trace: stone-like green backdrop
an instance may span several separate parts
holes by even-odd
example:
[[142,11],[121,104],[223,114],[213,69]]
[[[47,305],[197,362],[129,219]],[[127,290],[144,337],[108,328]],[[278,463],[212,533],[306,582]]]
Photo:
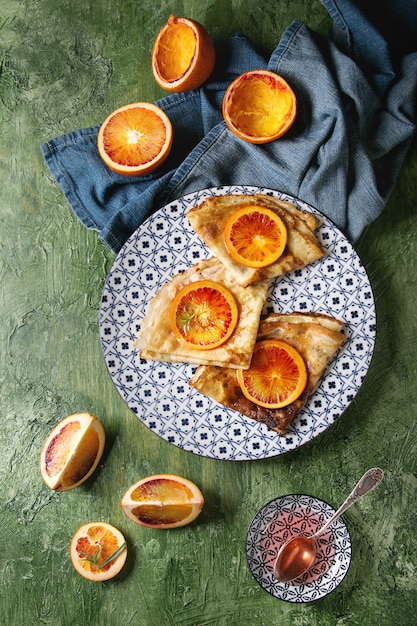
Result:
[[[102,287],[115,256],[77,221],[45,166],[38,147],[46,140],[74,129],[98,124],[116,107],[137,100],[154,100],[164,95],[153,80],[149,61],[154,38],[171,13],[191,17],[203,23],[218,42],[241,30],[268,57],[288,24],[297,17],[320,33],[329,34],[332,22],[318,0],[171,0],[0,0],[0,390],[1,406],[0,453],[0,617],[6,626],[268,626],[403,626],[417,623],[417,521],[416,512],[417,462],[417,217],[417,151],[414,143],[384,214],[365,232],[357,246],[374,288],[378,318],[377,344],[369,374],[351,406],[333,427],[299,450],[258,462],[225,462],[197,457],[161,440],[138,421],[121,400],[107,372],[99,344],[98,315]],[[314,494],[337,507],[364,471],[377,464],[387,472],[382,487],[344,514],[353,542],[352,566],[337,591],[316,603],[295,605],[276,600],[257,585],[247,566],[244,549],[246,529],[259,507],[278,495],[297,492]],[[38,464],[43,441],[54,425],[67,414],[87,410],[101,418],[107,433],[106,452],[94,477],[76,490],[61,494],[50,492],[41,480]],[[128,486],[145,475],[173,471],[198,483],[207,500],[202,514],[193,525],[173,531],[156,531],[133,525],[123,514],[118,502]],[[69,561],[69,541],[80,524],[99,519],[111,522],[125,533],[130,548],[127,563],[120,576],[106,583],[92,583],[78,576]]]

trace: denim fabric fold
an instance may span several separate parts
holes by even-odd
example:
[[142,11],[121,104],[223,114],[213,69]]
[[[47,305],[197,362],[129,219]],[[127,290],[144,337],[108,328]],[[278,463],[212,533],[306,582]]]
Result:
[[[408,37],[406,42],[392,41],[379,25],[385,4],[381,2],[375,16],[365,15],[353,0],[321,0],[334,21],[333,39],[320,36],[299,21],[291,22],[268,61],[261,56],[242,34],[235,35],[218,51],[216,68],[208,82],[197,90],[183,94],[173,94],[156,102],[169,116],[173,125],[174,141],[171,155],[160,169],[148,176],[129,178],[118,175],[108,169],[101,160],[96,146],[98,126],[74,131],[46,142],[41,148],[45,161],[76,215],[86,227],[98,231],[102,240],[117,253],[130,235],[153,212],[164,204],[188,193],[209,187],[227,185],[253,185],[280,190],[308,202],[326,215],[354,241],[382,211],[392,190],[407,151],[415,134],[417,91],[417,8],[411,0],[400,0],[395,8],[388,4],[391,33],[404,24]],[[288,133],[278,140],[261,146],[247,143],[234,136],[223,121],[221,108],[224,92],[231,80],[246,70],[268,68],[282,75],[292,86],[297,96],[298,110],[296,121]]]

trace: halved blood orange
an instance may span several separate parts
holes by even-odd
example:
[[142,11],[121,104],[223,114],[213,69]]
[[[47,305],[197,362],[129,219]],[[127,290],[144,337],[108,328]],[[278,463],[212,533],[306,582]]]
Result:
[[304,390],[307,382],[307,370],[303,358],[296,349],[284,341],[271,339],[258,342],[255,346],[249,370],[237,370],[237,377],[242,391],[246,398],[263,407],[273,409],[287,406],[296,400]]
[[206,350],[215,348],[225,343],[232,334],[238,322],[238,309],[236,301],[232,293],[221,284],[208,280],[202,280],[184,286],[175,296],[170,308],[170,327],[176,338],[184,344],[195,349]]
[[187,479],[176,475],[168,474],[159,474],[144,478],[133,485],[127,490],[121,501],[122,510],[129,519],[136,523],[150,528],[161,529],[175,528],[184,526],[195,520],[201,512],[204,504],[204,498],[200,490],[194,483]]
[[288,83],[279,75],[268,70],[253,70],[244,73],[239,76],[230,84],[225,93],[222,110],[224,119],[228,127],[235,135],[244,140],[256,144],[268,143],[280,137],[289,130],[295,119],[297,106],[295,93]]
[[87,413],[70,415],[57,424],[48,436],[41,451],[40,464],[40,469],[43,480],[50,489],[61,492],[75,488],[87,480],[95,470],[103,454],[105,442],[105,431],[99,419]]
[[104,522],[94,522],[83,525],[79,528],[74,535],[71,541],[70,548],[70,556],[73,566],[80,575],[90,580],[99,582],[112,578],[118,574],[125,563],[127,556],[127,548],[124,536],[116,527]]
[[138,176],[150,173],[160,166],[167,158],[172,147],[173,133],[171,122],[166,114],[157,106],[151,103],[140,102],[122,106],[110,114],[100,127],[98,134],[98,149],[101,157],[108,167],[120,174],[128,176]]
[[199,23],[191,19],[170,15],[168,21],[161,29],[155,41],[152,52],[152,68],[154,77],[159,86],[171,92],[183,92],[195,89],[204,83],[213,71],[216,56],[214,43],[206,29]]
[[287,231],[285,223],[274,211],[257,205],[249,205],[238,210],[230,216],[224,229],[224,242],[227,249],[232,258],[243,265],[256,268],[268,266],[277,260],[282,254],[285,248],[287,240]]

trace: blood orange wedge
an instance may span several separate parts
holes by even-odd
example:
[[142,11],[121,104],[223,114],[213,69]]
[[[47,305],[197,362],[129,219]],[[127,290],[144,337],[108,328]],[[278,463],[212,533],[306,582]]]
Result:
[[263,407],[272,409],[281,408],[287,406],[296,400],[304,390],[307,382],[307,370],[303,358],[297,350],[283,340],[270,340],[259,341],[255,346],[249,370],[237,370],[237,376],[241,389],[246,398]]
[[109,115],[100,127],[98,134],[98,149],[101,157],[108,167],[120,174],[128,176],[138,176],[150,173],[160,166],[167,158],[171,150],[173,135],[172,125],[167,115],[157,106],[151,103],[139,102],[121,107]]
[[184,344],[196,349],[206,350],[215,348],[225,343],[232,334],[237,324],[238,318],[238,308],[234,296],[221,284],[208,280],[202,280],[187,285],[180,290],[174,298],[170,310],[170,327],[176,338]]
[[124,536],[116,527],[104,522],[92,522],[82,526],[77,530],[72,539],[70,546],[70,556],[72,564],[78,573],[85,578],[98,582],[107,580],[117,575],[124,565],[127,557],[127,548]]
[[185,478],[170,474],[160,474],[147,477],[137,482],[128,489],[122,498],[121,507],[126,516],[134,522],[143,526],[158,529],[167,529],[185,526],[195,520],[201,512],[204,504],[204,498],[199,488],[192,482]]
[[161,29],[155,41],[152,52],[152,68],[154,77],[159,86],[171,92],[185,92],[196,88],[205,82],[212,72],[214,67],[216,54],[214,44],[206,29],[198,22],[187,18],[170,15],[168,21]]
[[232,258],[243,265],[256,268],[268,266],[277,260],[282,254],[285,248],[287,240],[287,230],[285,224],[275,212],[266,208],[254,205],[250,205],[242,208],[232,214],[225,225],[224,234],[225,245]]
[[267,143],[280,137],[289,130],[296,117],[296,97],[290,85],[279,75],[268,70],[254,70],[243,73],[232,82],[227,89],[223,101],[223,117],[230,130],[237,136],[246,141],[257,144]]
[[45,441],[40,458],[40,469],[42,477],[47,486],[56,491],[65,491],[75,488],[87,480],[95,470],[103,454],[105,442],[105,432],[100,420],[88,413],[70,415],[57,424]]

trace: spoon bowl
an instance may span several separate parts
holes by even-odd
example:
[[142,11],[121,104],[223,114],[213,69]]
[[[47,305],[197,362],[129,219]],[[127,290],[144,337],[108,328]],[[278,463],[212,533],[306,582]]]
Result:
[[289,536],[301,536],[315,533],[325,521],[334,514],[334,507],[319,498],[306,494],[299,493],[279,496],[268,502],[258,510],[248,528],[245,545],[246,556],[249,569],[258,584],[275,598],[292,603],[300,603],[316,601],[325,597],[336,589],[345,578],[349,570],[351,559],[351,538],[343,517],[335,522],[331,529],[318,540],[318,549],[317,560],[307,573],[300,578],[288,583],[280,583],[274,576],[274,564],[279,549]]
[[279,551],[274,566],[274,575],[276,579],[283,583],[291,581],[310,569],[316,560],[317,550],[316,542],[312,537],[304,536],[298,536],[285,543]]
[[289,582],[299,577],[310,569],[316,561],[317,547],[316,539],[321,535],[351,506],[361,498],[379,485],[383,478],[384,474],[380,468],[372,468],[364,474],[350,494],[339,508],[321,528],[312,535],[308,536],[297,536],[284,543],[280,548],[274,563],[274,575],[277,580],[282,583]]

